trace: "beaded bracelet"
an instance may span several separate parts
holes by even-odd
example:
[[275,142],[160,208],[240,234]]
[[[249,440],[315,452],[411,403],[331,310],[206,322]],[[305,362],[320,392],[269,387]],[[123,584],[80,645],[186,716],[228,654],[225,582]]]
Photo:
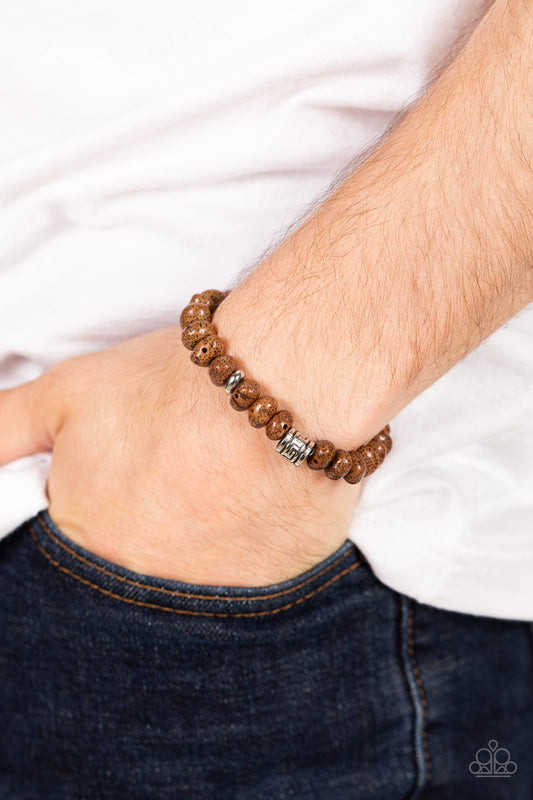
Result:
[[305,459],[309,468],[315,470],[323,469],[327,477],[333,480],[342,478],[350,484],[356,484],[376,470],[392,447],[389,424],[367,443],[353,450],[336,449],[334,444],[327,440],[312,441],[292,427],[293,415],[287,410],[279,410],[275,397],[262,395],[260,386],[255,380],[246,380],[244,372],[238,368],[233,356],[225,354],[225,346],[212,321],[213,313],[231,290],[222,291],[210,289],[194,295],[181,313],[182,341],[187,349],[192,350],[191,361],[198,366],[208,366],[211,380],[216,386],[223,386],[230,397],[230,405],[237,411],[248,410],[248,422],[255,428],[265,427],[266,436],[272,440],[279,440],[275,450],[297,466]]

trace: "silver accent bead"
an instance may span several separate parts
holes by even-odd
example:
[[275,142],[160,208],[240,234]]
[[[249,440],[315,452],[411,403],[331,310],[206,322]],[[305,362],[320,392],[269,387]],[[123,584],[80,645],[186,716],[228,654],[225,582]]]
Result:
[[282,455],[297,466],[301,464],[305,458],[315,450],[315,444],[309,438],[299,432],[295,428],[291,428],[279,441],[276,447],[276,451],[280,452]]
[[231,394],[244,379],[246,374],[240,370],[235,370],[229,377],[224,384],[225,392]]

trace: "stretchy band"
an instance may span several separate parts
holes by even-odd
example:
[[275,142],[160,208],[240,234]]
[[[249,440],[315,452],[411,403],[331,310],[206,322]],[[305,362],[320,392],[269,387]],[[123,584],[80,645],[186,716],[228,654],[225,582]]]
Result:
[[211,380],[216,386],[223,387],[230,396],[230,405],[237,411],[247,410],[249,423],[256,428],[265,427],[267,438],[279,441],[275,450],[297,466],[305,460],[310,469],[323,470],[328,478],[335,480],[342,478],[350,484],[356,484],[379,468],[392,446],[389,424],[367,443],[353,450],[337,449],[333,443],[327,440],[312,441],[292,426],[293,420],[292,414],[285,409],[279,410],[275,397],[262,395],[261,387],[255,380],[247,379],[233,357],[225,353],[225,346],[212,321],[214,312],[231,290],[222,291],[210,289],[194,295],[181,313],[182,341],[187,349],[192,350],[191,359],[195,365],[208,367]]

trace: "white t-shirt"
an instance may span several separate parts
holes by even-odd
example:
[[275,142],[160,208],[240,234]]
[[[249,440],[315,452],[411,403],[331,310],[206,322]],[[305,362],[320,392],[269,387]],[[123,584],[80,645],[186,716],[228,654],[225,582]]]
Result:
[[[271,0],[265,8],[244,0],[217,3],[212,0],[78,0],[19,0],[4,9],[0,23],[0,194],[3,208],[0,230],[0,388],[31,380],[53,363],[177,321],[178,310],[202,287],[226,288],[327,185],[335,173],[383,131],[394,114],[415,96],[462,26],[477,13],[481,0],[293,0]],[[379,578],[393,588],[437,607],[533,621],[533,422],[529,413],[533,392],[533,306],[525,309],[399,414],[393,423],[394,448],[385,465],[366,482],[350,531]],[[0,534],[5,534],[46,504],[44,491],[49,455],[38,455],[0,468]]]

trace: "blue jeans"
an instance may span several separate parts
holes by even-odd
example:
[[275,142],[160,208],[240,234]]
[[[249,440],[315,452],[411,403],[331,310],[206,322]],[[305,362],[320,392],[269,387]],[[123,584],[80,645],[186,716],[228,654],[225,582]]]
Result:
[[257,588],[199,586],[139,575],[95,556],[66,538],[44,510],[0,542],[0,799],[5,800],[273,800],[372,800],[508,798],[520,800],[533,797],[533,645],[531,625],[443,611],[415,602],[381,584],[350,540],[314,568],[281,584]]

